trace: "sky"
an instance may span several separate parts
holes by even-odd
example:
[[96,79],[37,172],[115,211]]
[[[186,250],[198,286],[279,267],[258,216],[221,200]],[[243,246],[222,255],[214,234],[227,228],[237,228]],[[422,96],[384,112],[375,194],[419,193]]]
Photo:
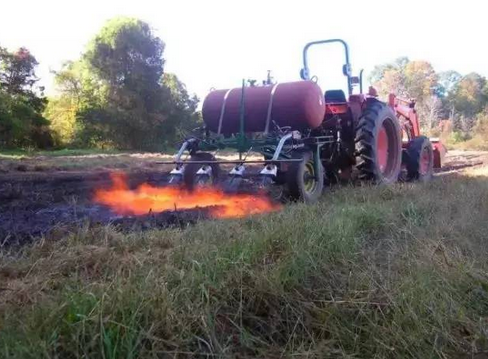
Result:
[[[211,88],[239,87],[243,79],[265,79],[267,70],[271,70],[275,79],[280,82],[298,80],[302,61],[302,49],[306,42],[331,38],[341,38],[349,43],[353,72],[357,73],[363,67],[367,74],[375,65],[391,61],[404,55],[413,60],[426,60],[432,63],[436,71],[455,70],[463,74],[475,71],[488,77],[488,15],[488,2],[481,0],[445,1],[423,0],[316,1],[300,0],[286,1],[248,0],[244,1],[196,0],[96,0],[73,1],[37,0],[10,1],[0,0],[0,45],[12,50],[25,45],[40,63],[37,73],[49,94],[54,93],[52,70],[58,70],[65,61],[78,59],[85,47],[109,18],[120,16],[136,17],[149,23],[156,33],[165,43],[165,71],[175,73],[186,85],[189,91],[203,99]],[[343,55],[341,47],[332,45],[311,52],[311,73],[318,76],[321,87],[331,89],[344,87],[345,81],[341,74]]]

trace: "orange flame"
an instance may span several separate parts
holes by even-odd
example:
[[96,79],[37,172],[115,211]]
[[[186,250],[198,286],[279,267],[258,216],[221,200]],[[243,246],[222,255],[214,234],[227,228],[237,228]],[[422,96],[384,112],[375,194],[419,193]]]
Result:
[[94,200],[98,203],[108,206],[115,212],[122,215],[144,215],[150,212],[160,212],[181,209],[203,208],[208,207],[212,217],[219,218],[236,218],[279,210],[281,206],[270,201],[267,197],[248,194],[227,194],[216,188],[198,188],[191,192],[177,187],[156,187],[146,183],[140,185],[134,190],[129,189],[125,175],[121,173],[111,173],[113,184],[110,189],[96,189]]

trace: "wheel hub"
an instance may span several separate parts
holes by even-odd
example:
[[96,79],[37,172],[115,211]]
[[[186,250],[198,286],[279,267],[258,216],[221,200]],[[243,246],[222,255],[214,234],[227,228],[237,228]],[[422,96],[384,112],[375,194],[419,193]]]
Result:
[[304,181],[304,188],[306,192],[313,192],[317,184],[316,182],[315,173],[313,162],[308,162],[305,164],[304,177],[303,175]]
[[384,173],[386,169],[388,164],[389,152],[389,144],[387,130],[383,124],[379,131],[377,139],[377,160],[378,166],[381,172]]

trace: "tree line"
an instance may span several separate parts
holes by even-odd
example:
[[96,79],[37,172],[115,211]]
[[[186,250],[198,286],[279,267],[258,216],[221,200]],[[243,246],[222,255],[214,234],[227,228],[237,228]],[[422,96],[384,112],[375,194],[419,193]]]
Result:
[[391,91],[402,97],[415,99],[423,130],[431,134],[449,136],[455,141],[469,140],[474,138],[488,142],[488,81],[485,77],[475,72],[470,73],[464,76],[453,70],[441,72],[436,72],[431,64],[426,61],[411,61],[406,57],[401,57],[392,62],[376,66],[371,73],[369,80],[378,91],[380,95],[385,96]]
[[[54,74],[55,95],[47,98],[35,72],[38,63],[34,55],[24,48],[12,52],[0,47],[0,148],[32,147],[36,148],[71,147],[96,148],[111,148],[135,150],[162,150],[173,144],[185,131],[194,128],[201,120],[197,109],[198,99],[188,93],[184,84],[173,74],[164,72],[164,42],[154,34],[149,24],[134,18],[119,17],[108,21],[86,47],[79,59],[67,62]],[[463,76],[456,71],[436,72],[428,61],[410,61],[406,56],[391,62],[376,66],[370,74],[370,81],[383,97],[392,92],[404,97],[415,98],[423,129],[432,134],[440,134],[447,131],[449,135],[464,140],[478,136],[488,137],[488,80],[483,76],[474,72]]]

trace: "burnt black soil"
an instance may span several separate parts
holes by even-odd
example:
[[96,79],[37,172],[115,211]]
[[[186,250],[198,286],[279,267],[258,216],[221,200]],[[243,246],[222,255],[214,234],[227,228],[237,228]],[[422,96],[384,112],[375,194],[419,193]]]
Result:
[[[123,231],[145,230],[151,228],[184,227],[194,223],[198,220],[209,218],[208,208],[200,208],[189,210],[178,210],[160,213],[149,213],[143,216],[119,216],[108,208],[97,204],[92,201],[95,189],[107,188],[112,185],[109,171],[89,171],[71,172],[54,171],[39,173],[11,173],[0,176],[0,248],[15,245],[21,245],[43,236],[59,236],[77,229],[83,226],[97,226],[111,224]],[[155,186],[163,186],[167,184],[168,176],[168,171],[158,170],[144,171],[126,171],[129,188],[135,188],[142,183],[148,183]],[[247,180],[240,187],[239,192],[251,192],[255,191],[254,181]]]
[[[140,230],[148,228],[164,228],[170,226],[185,226],[194,222],[199,219],[208,217],[205,209],[201,209],[158,213],[151,213],[145,216],[134,217],[130,216],[121,217],[112,212],[108,208],[95,204],[92,200],[94,190],[98,188],[106,188],[111,186],[110,172],[57,172],[37,174],[14,174],[0,176],[0,247],[8,246],[28,242],[35,238],[55,232],[66,232],[84,225],[93,226],[107,224],[112,224],[123,230]],[[166,183],[166,174],[159,172],[127,172],[129,186],[133,188],[139,184],[145,182],[155,185],[161,185]]]

